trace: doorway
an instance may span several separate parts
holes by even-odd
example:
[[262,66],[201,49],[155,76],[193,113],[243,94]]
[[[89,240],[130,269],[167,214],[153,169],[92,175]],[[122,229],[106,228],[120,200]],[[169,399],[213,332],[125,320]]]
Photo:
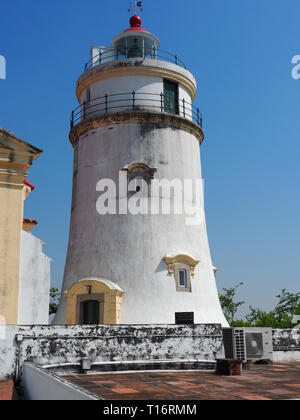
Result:
[[175,114],[178,115],[179,113],[179,88],[178,84],[167,80],[164,80],[164,111],[171,114]]
[[81,315],[82,325],[96,325],[100,324],[100,302],[95,300],[89,300],[91,301],[86,301],[81,303]]

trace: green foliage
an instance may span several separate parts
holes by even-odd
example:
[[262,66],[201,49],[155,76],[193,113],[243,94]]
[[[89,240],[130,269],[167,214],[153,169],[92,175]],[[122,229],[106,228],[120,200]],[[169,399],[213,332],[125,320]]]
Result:
[[242,282],[233,288],[228,289],[226,288],[223,289],[225,293],[219,296],[221,305],[225,316],[227,320],[230,324],[234,321],[234,317],[239,307],[245,303],[246,302],[234,302],[233,298],[235,297],[236,291],[239,287],[243,285],[243,283]]
[[278,328],[279,326],[277,321],[276,316],[274,311],[266,312],[260,309],[252,308],[254,307],[250,306],[250,314],[247,315],[246,318],[249,324],[249,326],[254,327],[265,327]]
[[245,327],[249,327],[251,326],[250,323],[243,320],[232,320],[234,321],[230,322],[230,326],[233,328]]
[[286,291],[286,289],[281,290],[281,294],[276,297],[280,300],[279,301],[275,310],[278,317],[287,315],[291,317],[294,315],[300,315],[300,293],[293,294]]
[[60,296],[59,291],[57,288],[51,288],[50,291],[50,298],[49,311],[49,315],[55,314],[57,312],[58,308],[59,296]]
[[250,322],[250,326],[260,327],[283,328],[292,328],[293,326],[292,320],[293,316],[298,314],[300,303],[300,293],[293,294],[289,292],[285,289],[283,289],[280,294],[276,296],[278,300],[278,302],[274,310],[267,312],[263,311],[259,309],[255,309],[250,305],[250,314],[246,316],[247,321]]
[[239,302],[235,303],[234,300],[237,288],[244,284],[241,283],[234,288],[230,289],[223,289],[226,293],[220,295],[220,302],[225,316],[232,327],[259,327],[282,328],[292,328],[293,326],[292,319],[294,315],[300,315],[300,293],[291,293],[284,289],[277,296],[278,302],[275,308],[269,312],[250,306],[250,313],[246,315],[246,321],[242,320],[235,320],[234,318],[238,308],[245,302]]

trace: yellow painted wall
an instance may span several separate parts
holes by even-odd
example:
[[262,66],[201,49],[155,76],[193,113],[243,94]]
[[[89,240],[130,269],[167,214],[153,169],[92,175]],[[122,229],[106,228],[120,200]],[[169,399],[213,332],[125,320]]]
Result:
[[24,201],[31,191],[29,187],[24,185],[23,181],[27,176],[27,172],[33,161],[43,152],[25,142],[6,130],[0,127],[0,317],[3,317],[7,325],[18,325],[18,317],[19,284],[20,256],[20,248],[21,232],[23,225],[23,215]]
[[104,294],[104,316],[103,325],[115,325],[119,324],[121,306],[122,304],[122,297],[124,292],[120,290],[112,290],[106,285],[98,281],[86,280],[87,281],[82,281],[76,284],[67,292],[65,294],[67,298],[66,321],[66,325],[74,325],[78,324],[79,316],[77,312],[77,306],[76,302],[77,296],[82,294],[86,294],[88,286],[91,291],[90,297],[91,301],[93,299],[93,295],[98,294]]
[[20,253],[20,237],[23,220],[23,211],[24,185],[10,185],[0,181],[0,260],[0,283],[1,287],[0,300],[0,315],[4,317],[7,324],[18,324],[18,285],[19,275]]

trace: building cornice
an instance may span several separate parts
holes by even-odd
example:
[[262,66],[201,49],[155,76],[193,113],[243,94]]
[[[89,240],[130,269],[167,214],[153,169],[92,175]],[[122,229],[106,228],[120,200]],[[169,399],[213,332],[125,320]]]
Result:
[[11,179],[15,173],[20,173],[24,172],[23,176],[23,180],[27,175],[26,171],[29,169],[33,161],[41,155],[42,151],[34,146],[20,139],[10,132],[1,127],[0,128],[0,168],[2,172],[7,174]]
[[21,156],[29,156],[31,160],[35,160],[41,155],[43,151],[23,140],[17,137],[12,133],[5,129],[0,126],[0,144],[2,152],[4,152],[4,149],[7,149],[6,153],[12,153],[17,154]]
[[23,180],[27,177],[28,173],[23,171],[15,170],[12,169],[8,170],[0,166],[0,187],[13,188],[21,190],[24,189],[24,185]]
[[201,127],[190,120],[179,116],[165,113],[159,113],[140,111],[128,111],[124,112],[120,112],[111,114],[108,114],[85,120],[74,126],[71,130],[69,136],[70,141],[73,146],[79,138],[81,136],[87,132],[101,127],[118,124],[136,123],[145,124],[155,124],[169,126],[188,131],[196,137],[201,145],[204,139],[204,134]]

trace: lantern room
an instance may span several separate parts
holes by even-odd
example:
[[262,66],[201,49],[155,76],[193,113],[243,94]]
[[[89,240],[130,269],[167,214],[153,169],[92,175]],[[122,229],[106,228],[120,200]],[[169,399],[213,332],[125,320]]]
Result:
[[124,31],[112,40],[112,45],[119,57],[130,58],[143,58],[147,57],[154,58],[156,57],[156,53],[160,46],[160,42],[158,38],[154,35],[147,31],[141,27],[142,21],[140,17],[135,15],[130,18],[130,28]]

